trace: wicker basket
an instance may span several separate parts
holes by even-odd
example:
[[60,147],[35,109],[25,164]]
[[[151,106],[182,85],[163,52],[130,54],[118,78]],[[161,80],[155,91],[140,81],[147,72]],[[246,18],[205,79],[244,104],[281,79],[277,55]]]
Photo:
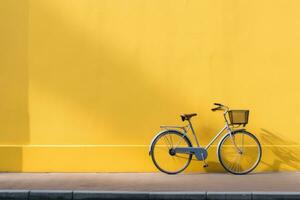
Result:
[[249,110],[229,110],[228,113],[231,126],[232,125],[243,125],[245,126],[248,122],[249,114]]

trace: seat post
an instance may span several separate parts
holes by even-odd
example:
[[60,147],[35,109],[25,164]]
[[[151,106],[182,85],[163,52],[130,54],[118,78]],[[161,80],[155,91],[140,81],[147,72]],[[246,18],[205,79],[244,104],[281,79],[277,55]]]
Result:
[[188,122],[192,132],[196,141],[197,147],[201,147],[200,146],[198,142],[198,140],[193,127],[191,122],[190,119],[187,119]]

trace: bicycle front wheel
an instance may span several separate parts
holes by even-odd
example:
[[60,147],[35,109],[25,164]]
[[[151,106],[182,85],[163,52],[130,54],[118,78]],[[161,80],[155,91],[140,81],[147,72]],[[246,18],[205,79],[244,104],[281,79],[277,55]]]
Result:
[[222,140],[218,148],[218,157],[221,164],[228,172],[239,175],[246,174],[254,170],[259,163],[261,158],[262,153],[261,146],[257,138],[252,134],[244,130],[239,130],[241,131],[236,131],[231,134],[226,135]]
[[159,134],[153,142],[151,148],[151,157],[156,167],[162,172],[169,174],[176,174],[181,172],[187,168],[192,158],[192,154],[184,153],[177,153],[173,150],[177,147],[193,147],[190,141],[185,135],[178,131],[172,130],[168,130]]

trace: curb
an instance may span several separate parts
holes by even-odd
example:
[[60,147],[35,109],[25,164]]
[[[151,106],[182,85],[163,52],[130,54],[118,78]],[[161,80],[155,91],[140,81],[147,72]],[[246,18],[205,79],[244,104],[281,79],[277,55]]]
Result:
[[136,200],[140,200],[149,199],[149,193],[145,192],[111,192],[93,191],[74,191],[73,194],[73,200],[100,200],[113,199]]
[[7,200],[25,200],[29,199],[29,191],[27,190],[0,190],[0,199],[2,200],[6,199]]
[[0,200],[106,200],[110,199],[111,200],[115,199],[126,200],[167,200],[171,199],[178,200],[225,200],[230,199],[249,200],[290,199],[300,199],[300,192],[209,192],[211,191],[205,192],[143,192],[121,191],[86,191],[74,190],[76,191],[68,190],[0,190]]
[[252,200],[252,193],[250,192],[207,192],[206,195],[206,199],[211,200],[229,199],[244,200]]
[[253,192],[252,197],[253,200],[262,200],[260,199],[269,200],[286,199],[300,199],[300,192]]
[[73,191],[69,190],[32,190],[30,191],[29,192],[29,200],[42,200],[40,199],[47,200],[73,200]]

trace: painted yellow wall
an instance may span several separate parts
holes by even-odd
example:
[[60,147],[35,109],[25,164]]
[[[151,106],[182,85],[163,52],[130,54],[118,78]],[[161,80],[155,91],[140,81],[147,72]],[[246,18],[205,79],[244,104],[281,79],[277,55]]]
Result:
[[[222,102],[234,108],[247,108],[251,110],[248,129],[257,135],[263,145],[263,160],[256,171],[300,170],[300,151],[298,130],[300,102],[299,66],[300,38],[300,1],[272,0],[111,0],[29,0],[15,6],[7,0],[2,3],[18,15],[7,13],[6,17],[23,27],[23,32],[16,31],[15,26],[0,33],[0,39],[5,45],[0,47],[2,59],[6,48],[18,48],[10,52],[15,67],[11,68],[1,63],[1,70],[9,69],[12,77],[22,77],[23,85],[9,78],[5,83],[11,87],[4,95],[11,95],[1,108],[2,110],[20,103],[25,109],[16,111],[19,121],[12,121],[21,131],[10,137],[1,134],[0,157],[5,158],[11,156],[5,149],[13,152],[20,157],[19,163],[0,165],[2,171],[89,171],[156,171],[148,155],[148,146],[161,124],[181,124],[179,117],[180,113],[196,112],[200,115],[192,120],[203,144],[208,143],[223,123],[221,115],[210,111],[213,102]],[[209,171],[218,171],[222,170],[218,164],[214,147],[209,154]],[[189,169],[191,171],[203,171],[201,163],[195,161]],[[0,127],[1,132],[6,129],[14,131],[7,123],[2,123]],[[9,43],[5,38],[13,39],[21,36],[22,42]],[[10,22],[1,17],[1,28],[9,26]],[[1,112],[1,121],[7,119],[9,112]],[[23,87],[24,96],[20,97],[19,85]],[[26,46],[18,47],[23,41]]]
[[27,54],[27,47],[28,15],[28,2],[24,0],[1,0],[0,3],[0,144],[22,144],[27,143],[29,138],[28,133],[29,133],[28,120],[28,77]]
[[28,0],[0,0],[0,171],[22,171],[22,146],[5,146],[8,145],[21,145],[28,144],[29,140],[29,125],[28,102],[28,68],[27,64],[28,20]]

